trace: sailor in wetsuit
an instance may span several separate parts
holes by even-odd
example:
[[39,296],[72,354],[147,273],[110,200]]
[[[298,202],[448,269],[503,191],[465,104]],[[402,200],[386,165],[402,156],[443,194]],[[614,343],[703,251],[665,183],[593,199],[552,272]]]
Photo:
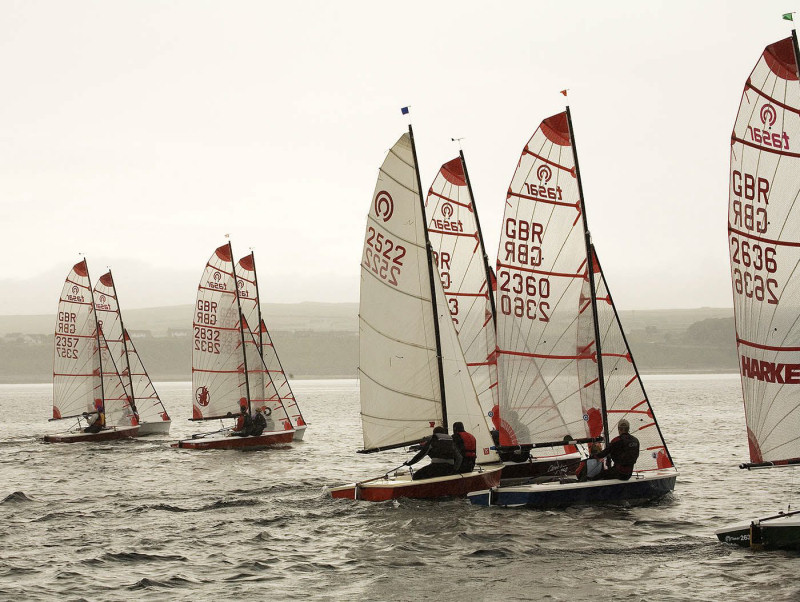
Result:
[[629,433],[630,427],[628,420],[623,419],[618,422],[618,428],[619,436],[614,438],[606,448],[605,450],[590,457],[599,458],[601,459],[609,456],[613,462],[613,466],[609,469],[603,470],[598,479],[611,479],[630,480],[635,463],[638,458],[640,445],[638,439]]
[[431,437],[426,437],[420,451],[410,460],[403,463],[407,466],[411,466],[427,455],[431,457],[431,463],[414,472],[412,480],[417,480],[456,474],[456,459],[460,464],[460,458],[454,444],[453,440],[444,427],[436,426]]
[[241,413],[237,420],[234,430],[231,434],[235,436],[245,437],[251,435],[253,424],[253,420],[248,410],[248,406],[246,404],[242,404],[240,408]]
[[456,469],[458,473],[471,473],[474,468],[476,460],[476,440],[474,436],[465,431],[462,421],[453,423],[453,439],[455,446],[462,458],[460,466]]
[[[91,421],[86,428],[82,429],[84,433],[98,433],[105,427],[105,420],[104,407],[102,401],[96,399],[95,404],[96,413]],[[83,415],[87,417],[87,414]]]

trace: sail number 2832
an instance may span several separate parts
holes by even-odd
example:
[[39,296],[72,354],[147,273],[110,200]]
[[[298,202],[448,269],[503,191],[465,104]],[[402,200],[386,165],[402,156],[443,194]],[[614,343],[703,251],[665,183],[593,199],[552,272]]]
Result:
[[396,243],[382,233],[376,233],[375,229],[370,226],[367,231],[367,236],[363,266],[370,270],[380,278],[393,286],[398,286],[397,278],[400,274],[406,252],[405,247]]

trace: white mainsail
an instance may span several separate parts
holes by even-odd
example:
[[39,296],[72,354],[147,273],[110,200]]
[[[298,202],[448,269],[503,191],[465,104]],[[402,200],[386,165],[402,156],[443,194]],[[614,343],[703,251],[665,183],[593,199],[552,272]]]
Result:
[[[268,378],[265,382],[271,381],[272,385],[277,391],[277,398],[271,400],[270,404],[273,414],[273,418],[283,420],[288,416],[292,427],[303,426],[305,422],[264,321],[261,314],[258,282],[255,265],[254,252],[240,259],[236,267],[242,314],[248,323],[259,348],[267,371]],[[273,398],[272,393],[266,397]]]
[[380,169],[368,216],[365,241],[361,264],[360,306],[359,312],[361,417],[365,451],[419,442],[443,421],[441,391],[438,367],[430,271],[416,166],[410,134],[403,134],[389,152]]
[[496,346],[496,340],[491,300],[492,292],[488,279],[485,258],[474,201],[471,196],[461,155],[443,165],[428,192],[426,203],[429,236],[440,275],[444,294],[483,413],[485,426],[481,430],[490,429],[489,419],[498,404]]
[[200,420],[235,416],[239,414],[241,404],[249,405],[240,312],[237,297],[231,248],[229,243],[216,249],[207,263],[199,285],[193,321],[192,379],[193,389],[193,420]]
[[457,336],[439,276],[428,248],[425,218],[419,190],[419,179],[413,145],[413,135],[410,128],[391,149],[380,170],[368,218],[366,236],[361,266],[360,333],[360,358],[362,425],[365,452],[416,443],[429,434],[434,426],[463,422],[466,430],[473,433],[479,441],[478,458],[492,454],[489,432]]
[[508,191],[497,261],[497,331],[500,413],[501,417],[500,442],[503,446],[560,441],[567,435],[574,438],[588,437],[589,433],[586,411],[600,406],[597,365],[585,336],[586,330],[595,331],[591,313],[586,311],[586,288],[587,268],[584,227],[574,160],[566,114],[561,113],[544,120],[524,148]]
[[94,288],[95,308],[99,322],[126,391],[137,414],[140,422],[151,422],[168,421],[169,417],[134,345],[123,323],[116,290],[111,271],[100,277]]
[[800,99],[795,32],[793,36],[767,46],[747,80],[732,134],[728,222],[729,246],[737,343],[751,462],[781,462],[800,458],[800,290],[800,202]]
[[128,397],[120,379],[97,320],[87,264],[85,260],[74,265],[65,282],[59,301],[54,342],[53,399],[53,419],[69,418],[102,412],[105,417],[105,424],[111,426],[136,425],[136,419],[130,407]]

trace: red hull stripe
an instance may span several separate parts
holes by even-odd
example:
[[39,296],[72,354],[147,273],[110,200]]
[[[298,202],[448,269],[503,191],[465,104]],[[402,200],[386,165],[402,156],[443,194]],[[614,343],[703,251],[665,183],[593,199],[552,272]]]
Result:
[[795,242],[775,240],[749,233],[741,231],[730,226],[728,228],[729,233],[735,234],[747,238],[770,244],[793,247],[800,247],[800,242]]
[[771,346],[763,345],[751,342],[737,337],[737,343],[750,347],[763,350],[776,351],[792,352],[796,352],[800,351],[800,347],[793,347]]
[[771,97],[758,88],[753,86],[749,78],[745,86],[746,91],[748,89],[753,90],[757,94],[767,100],[771,103],[776,105],[784,109],[794,113],[800,115],[800,110],[794,107],[790,106],[775,99]]
[[533,273],[542,275],[572,278],[584,278],[584,274],[576,273],[575,274],[569,273],[560,273],[552,272],[519,266],[498,262],[498,268],[504,268]]
[[774,154],[796,158],[800,157],[800,153],[795,153],[784,151],[779,150],[771,147],[762,146],[745,140],[732,135],[732,142],[738,142],[746,146],[759,150]]
[[429,191],[428,196],[434,196],[444,200],[444,201],[452,203],[470,210],[472,209],[470,204],[460,202],[442,195],[432,191]]

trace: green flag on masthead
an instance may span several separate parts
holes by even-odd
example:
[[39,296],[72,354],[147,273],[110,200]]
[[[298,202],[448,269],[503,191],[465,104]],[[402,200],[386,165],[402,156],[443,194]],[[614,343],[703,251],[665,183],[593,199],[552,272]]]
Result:
[[793,21],[793,16],[791,16],[795,13],[786,13],[782,15],[782,19],[786,20]]

